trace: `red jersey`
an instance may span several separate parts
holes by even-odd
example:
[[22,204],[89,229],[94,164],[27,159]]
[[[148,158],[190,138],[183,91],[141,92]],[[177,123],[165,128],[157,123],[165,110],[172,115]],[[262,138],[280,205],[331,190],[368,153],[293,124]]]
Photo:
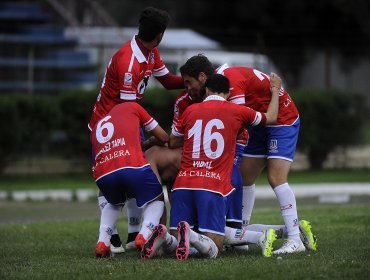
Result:
[[234,158],[237,134],[246,125],[252,125],[265,124],[266,120],[265,115],[246,107],[233,104],[220,97],[215,95],[211,95],[202,102],[191,106],[185,111],[177,124],[172,131],[174,136],[184,137],[184,144],[181,162],[180,170],[177,176],[173,189],[190,189],[211,191],[226,196],[233,190],[231,183],[231,175]]
[[134,36],[131,41],[130,41],[125,44],[114,54],[109,63],[101,86],[100,92],[97,98],[89,125],[90,130],[94,127],[97,122],[103,117],[116,105],[123,102],[132,101],[138,101],[142,98],[150,77],[152,74],[156,77],[163,76],[169,73],[160,56],[159,50],[155,48],[148,52],[148,55],[144,55],[138,44],[138,43]]
[[[172,129],[176,126],[179,120],[186,109],[191,105],[195,103],[185,89],[177,96],[174,107],[174,113],[172,125]],[[243,94],[242,98],[233,96],[230,94],[229,98],[227,100],[231,102],[237,104],[242,105],[246,104],[244,102],[245,99]],[[241,136],[241,137],[238,138],[237,143],[240,144],[245,145],[248,139],[249,135],[246,129],[245,128]]]
[[138,104],[133,102],[129,102],[117,105],[102,119],[98,122],[91,132],[91,141],[95,157],[93,168],[93,176],[96,181],[103,176],[116,170],[129,167],[140,167],[148,165],[141,148],[140,134],[139,130],[141,126],[147,131],[153,130],[158,124],[146,111],[145,109]]
[[[216,72],[225,76],[230,80],[230,90],[231,94],[238,96],[244,92],[245,97],[245,105],[257,111],[266,112],[271,99],[269,76],[255,69],[241,66],[233,67],[229,67],[225,64],[217,68]],[[270,126],[285,125],[290,125],[294,123],[299,116],[297,108],[286,90],[282,88],[279,95],[279,107],[278,118],[276,124]]]
[[174,114],[173,118],[172,129],[176,126],[179,120],[186,109],[191,105],[195,103],[192,99],[190,95],[188,94],[186,90],[183,90],[177,97],[175,102],[174,109]]

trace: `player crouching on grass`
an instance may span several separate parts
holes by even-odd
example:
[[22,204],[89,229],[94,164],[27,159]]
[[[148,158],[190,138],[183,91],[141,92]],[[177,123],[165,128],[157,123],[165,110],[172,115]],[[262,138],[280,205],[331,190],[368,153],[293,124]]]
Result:
[[[231,183],[231,176],[237,136],[245,126],[250,125],[254,126],[274,123],[277,119],[279,96],[279,90],[281,86],[281,79],[275,74],[271,74],[272,96],[270,104],[266,113],[261,113],[246,107],[237,105],[226,101],[229,94],[230,83],[227,78],[218,74],[208,76],[205,84],[206,90],[206,97],[203,102],[194,104],[186,109],[176,126],[172,130],[169,144],[170,148],[183,147],[180,169],[173,187],[170,221],[171,234],[168,233],[166,227],[160,224],[154,230],[151,236],[143,247],[141,257],[147,259],[152,258],[157,249],[163,245],[166,251],[174,247],[173,236],[177,234],[176,259],[181,260],[187,260],[189,253],[189,245],[193,246],[203,256],[207,258],[215,258],[221,254],[225,238],[229,243],[240,241],[260,244],[264,256],[271,256],[272,250],[272,244],[276,237],[273,229],[250,236],[242,231],[242,235],[237,235],[238,229],[225,227],[225,221],[226,197],[235,190]],[[199,227],[200,234],[192,230],[196,221]]]
[[150,165],[145,158],[141,146],[139,127],[142,127],[156,137],[164,144],[169,140],[168,135],[148,113],[138,103],[128,102],[117,105],[104,117],[96,124],[91,133],[91,140],[95,156],[93,168],[93,176],[97,185],[109,203],[103,208],[100,222],[99,237],[95,251],[97,257],[109,257],[111,253],[110,246],[112,234],[123,206],[128,198],[135,198],[138,207],[143,208],[143,224],[137,238],[136,243],[140,242],[139,236],[143,244],[149,238],[154,227],[158,225],[163,212],[164,206],[163,190],[158,175],[154,173]]

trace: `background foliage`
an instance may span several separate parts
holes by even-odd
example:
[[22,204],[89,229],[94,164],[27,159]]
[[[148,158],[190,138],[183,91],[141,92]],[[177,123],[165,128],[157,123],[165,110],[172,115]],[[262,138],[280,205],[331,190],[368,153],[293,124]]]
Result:
[[[89,131],[87,127],[96,98],[98,90],[78,91],[68,92],[53,98],[49,96],[16,95],[10,96],[0,96],[0,116],[3,120],[0,125],[3,137],[0,138],[0,166],[1,170],[13,161],[25,155],[48,154],[62,155],[68,158],[90,158],[91,148]],[[349,145],[361,143],[363,138],[364,116],[367,109],[364,95],[352,94],[332,90],[334,91],[293,91],[292,96],[300,112],[301,120],[301,128],[298,148],[307,154],[312,168],[320,169],[328,154],[339,146],[345,147]],[[173,114],[173,106],[178,91],[167,91],[161,88],[148,89],[143,100],[142,104],[147,110],[160,124],[166,131],[170,132]]]

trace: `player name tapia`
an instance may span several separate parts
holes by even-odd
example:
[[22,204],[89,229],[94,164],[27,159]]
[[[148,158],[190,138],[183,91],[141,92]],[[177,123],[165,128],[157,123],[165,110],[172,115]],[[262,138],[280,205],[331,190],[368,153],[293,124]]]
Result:
[[121,146],[126,145],[125,140],[123,137],[121,138],[114,139],[106,143],[104,147],[96,154],[95,159],[101,154],[110,151],[111,148],[115,148]]
[[179,177],[183,176],[198,177],[205,177],[214,179],[221,180],[220,174],[216,172],[206,171],[198,171],[192,170],[188,171],[180,170],[178,174]]

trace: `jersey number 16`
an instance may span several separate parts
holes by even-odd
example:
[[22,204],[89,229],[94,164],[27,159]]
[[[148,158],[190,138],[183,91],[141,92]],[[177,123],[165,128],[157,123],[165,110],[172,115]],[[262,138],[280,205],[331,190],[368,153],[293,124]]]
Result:
[[[198,119],[188,133],[188,139],[194,137],[193,145],[192,158],[197,159],[195,158],[200,158],[201,141],[202,143],[204,152],[207,157],[211,159],[215,159],[219,158],[222,154],[224,150],[224,139],[221,133],[217,132],[217,131],[212,133],[213,128],[216,127],[216,129],[224,129],[224,123],[219,119],[213,119],[207,122],[203,131],[203,120]],[[211,144],[213,140],[216,141],[216,149],[212,151]]]

